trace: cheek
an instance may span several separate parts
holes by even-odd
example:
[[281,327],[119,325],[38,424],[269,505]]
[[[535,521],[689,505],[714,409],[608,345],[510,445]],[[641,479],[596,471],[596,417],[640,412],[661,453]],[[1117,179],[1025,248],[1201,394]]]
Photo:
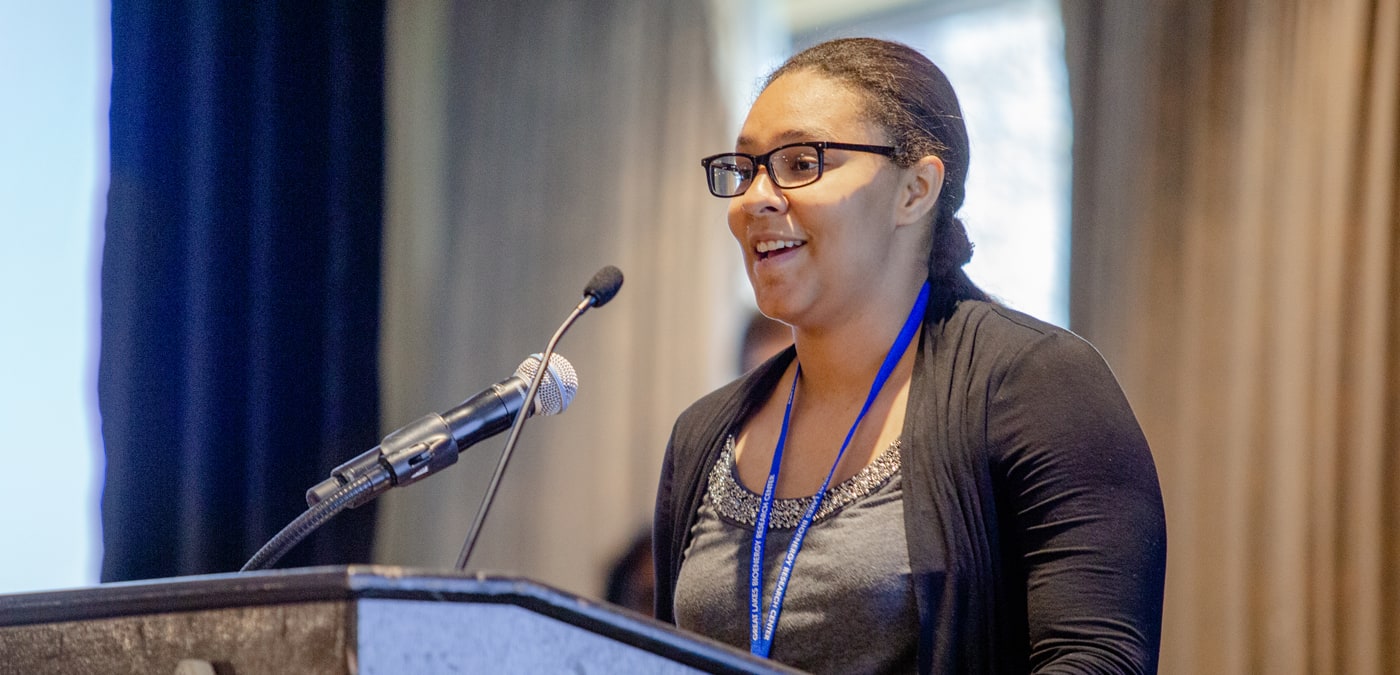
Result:
[[728,226],[731,234],[739,244],[743,247],[746,233],[746,225],[743,212],[736,199],[730,199],[727,211],[727,216]]

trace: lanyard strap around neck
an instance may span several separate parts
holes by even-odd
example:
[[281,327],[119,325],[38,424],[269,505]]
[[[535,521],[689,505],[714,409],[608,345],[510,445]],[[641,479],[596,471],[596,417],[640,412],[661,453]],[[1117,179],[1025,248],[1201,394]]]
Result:
[[771,517],[774,495],[787,434],[798,380],[801,375],[800,361],[796,368],[770,470],[759,507],[753,535],[749,588],[750,640],[752,653],[766,658],[770,652],[777,623],[796,558],[807,533],[822,503],[833,476],[859,425],[915,336],[922,321],[929,294],[929,284],[925,282],[909,315],[881,365],[865,402],[845,438],[831,469],[798,524],[786,553],[775,586],[766,621],[762,620],[762,599],[764,550]]

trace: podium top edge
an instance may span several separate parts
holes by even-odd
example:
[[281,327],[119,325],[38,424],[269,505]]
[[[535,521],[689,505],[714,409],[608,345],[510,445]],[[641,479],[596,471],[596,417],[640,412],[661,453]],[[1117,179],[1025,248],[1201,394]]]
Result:
[[159,612],[204,610],[224,607],[324,601],[340,601],[361,598],[391,598],[466,601],[508,602],[520,596],[572,603],[585,600],[541,583],[516,576],[372,565],[348,565],[218,574],[108,583],[90,587],[0,595],[0,626]]
[[710,673],[792,673],[796,671],[620,607],[574,595],[524,577],[373,565],[350,565],[207,575],[102,584],[92,587],[0,596],[0,631],[8,627],[281,604],[385,599],[504,604],[517,606],[696,666]]

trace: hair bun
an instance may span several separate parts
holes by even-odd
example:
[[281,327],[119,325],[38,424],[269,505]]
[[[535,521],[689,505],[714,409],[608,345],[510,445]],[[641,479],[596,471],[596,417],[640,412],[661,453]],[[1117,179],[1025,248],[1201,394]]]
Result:
[[934,225],[935,229],[932,250],[933,254],[930,259],[930,277],[936,279],[948,278],[972,260],[973,246],[968,236],[965,225],[960,218],[950,215],[936,219]]

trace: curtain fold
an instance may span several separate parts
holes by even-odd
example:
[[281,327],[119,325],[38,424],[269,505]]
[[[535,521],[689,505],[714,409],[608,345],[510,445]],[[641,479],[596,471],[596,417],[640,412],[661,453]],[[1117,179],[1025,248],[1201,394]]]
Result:
[[1063,0],[1075,122],[1071,322],[1113,362],[1148,436],[1162,476],[1170,541],[1162,672],[1379,673],[1400,670],[1400,505],[1400,177],[1400,3],[1395,0],[1138,0],[1110,3]]
[[[711,70],[708,22],[702,3],[634,3],[610,0],[548,0],[452,2],[389,2],[388,143],[383,366],[386,430],[452,404],[510,374],[524,357],[541,350],[595,271],[607,263],[619,266],[627,279],[613,303],[585,315],[558,346],[579,372],[580,389],[571,407],[559,417],[531,419],[521,437],[469,568],[508,571],[581,593],[600,594],[608,564],[650,520],[660,460],[671,424],[683,407],[731,375],[738,338],[739,286],[743,282],[720,202],[707,195],[698,158],[730,145],[726,106]],[[499,436],[464,452],[453,469],[383,498],[375,559],[386,564],[452,567],[503,445]]]
[[[106,455],[103,501],[104,581],[233,571],[306,507],[301,494],[341,461],[374,445],[378,438],[377,348],[383,128],[382,93],[383,3],[227,4],[200,2],[172,6],[135,0],[115,0],[112,5],[111,178],[103,255],[99,402]],[[283,566],[362,561],[369,559],[373,508],[343,514],[287,556]]]

